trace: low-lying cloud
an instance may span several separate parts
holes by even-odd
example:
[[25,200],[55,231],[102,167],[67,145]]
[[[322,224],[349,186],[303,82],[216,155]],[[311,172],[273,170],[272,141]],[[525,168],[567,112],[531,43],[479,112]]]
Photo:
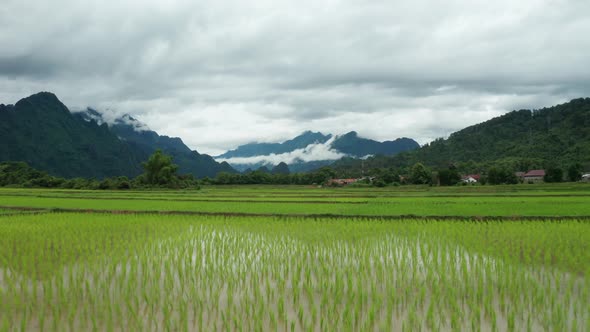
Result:
[[324,143],[317,143],[311,144],[304,148],[285,153],[248,157],[218,158],[215,161],[222,162],[227,162],[231,164],[254,165],[258,164],[271,165],[276,165],[282,162],[289,164],[295,164],[301,162],[321,161],[330,160],[338,160],[347,155],[345,154],[334,150],[331,145],[337,137],[333,137]]
[[150,129],[147,125],[133,118],[130,115],[126,114],[118,118],[112,123],[109,124],[122,124],[130,126],[136,131],[139,132],[145,131],[149,131]]
[[85,118],[90,120],[94,120],[98,125],[105,123],[109,126],[120,124],[131,126],[134,130],[138,132],[147,131],[151,130],[146,124],[134,118],[128,114],[121,114],[115,111],[109,109],[98,111],[92,108],[88,108],[86,109],[74,109],[70,111],[73,113],[84,113]]

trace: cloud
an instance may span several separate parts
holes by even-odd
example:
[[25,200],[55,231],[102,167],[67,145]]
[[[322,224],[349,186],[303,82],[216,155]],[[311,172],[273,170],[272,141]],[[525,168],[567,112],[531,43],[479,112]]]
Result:
[[88,105],[130,114],[161,134],[181,137],[189,146],[202,152],[217,154],[250,141],[283,141],[305,130],[340,133],[353,129],[366,137],[379,140],[412,137],[421,143],[514,109],[545,107],[590,94],[590,68],[587,64],[590,42],[586,35],[590,28],[590,2],[583,0],[538,0],[508,1],[452,0],[444,2],[408,1],[259,0],[247,2],[234,0],[204,1],[177,0],[164,2],[155,0],[106,2],[94,0],[58,0],[47,2],[28,0],[4,0],[0,12],[0,103],[12,103],[37,91],[52,91],[71,108],[84,108]]
[[99,124],[99,125],[105,123],[110,126],[121,124],[131,126],[134,130],[138,132],[147,131],[151,130],[146,124],[134,118],[128,114],[122,114],[118,112],[111,109],[100,110],[96,110],[95,108],[90,107],[85,109],[69,109],[73,113],[84,113],[85,119],[93,120]]
[[332,160],[337,160],[346,156],[346,154],[333,150],[331,145],[337,137],[333,137],[324,143],[317,143],[311,144],[304,148],[281,154],[273,154],[261,156],[247,157],[217,158],[216,161],[221,162],[227,162],[231,164],[239,164],[252,165],[257,164],[276,165],[283,161],[287,164],[293,164],[301,162]]
[[115,124],[123,124],[128,125],[132,127],[134,131],[140,132],[145,131],[149,131],[150,129],[146,124],[139,121],[133,118],[130,115],[126,114],[121,117],[120,117],[115,120]]

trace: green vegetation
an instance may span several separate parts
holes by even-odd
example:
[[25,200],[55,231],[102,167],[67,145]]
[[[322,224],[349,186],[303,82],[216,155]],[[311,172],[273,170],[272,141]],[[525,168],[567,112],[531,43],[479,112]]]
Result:
[[443,169],[438,171],[438,176],[439,184],[442,186],[452,186],[457,184],[460,182],[461,178],[460,174],[459,174],[454,166],[452,167],[447,168],[449,169]]
[[77,177],[103,179],[107,177],[135,177],[142,173],[141,161],[146,160],[156,149],[160,149],[168,155],[172,155],[182,174],[191,174],[196,177],[215,176],[219,171],[232,172],[234,171],[227,163],[219,164],[207,155],[192,151],[178,138],[160,136],[155,132],[147,130],[140,130],[127,123],[137,121],[128,116],[111,125],[97,123],[96,119],[102,115],[90,109],[83,113],[71,113],[63,103],[54,95],[48,92],[41,92],[20,100],[14,105],[0,105],[0,161],[22,161],[37,169],[45,171],[54,176],[69,178]]
[[570,165],[567,172],[568,178],[569,181],[574,182],[579,181],[582,179],[582,175],[583,169],[581,164],[577,163]]
[[[413,194],[403,189],[415,188],[420,191],[419,187],[400,187],[398,191],[392,190],[360,189],[347,191],[344,197],[329,197],[333,193],[339,195],[338,189],[322,190],[299,187],[284,190],[293,193],[304,191],[298,197],[285,199],[273,187],[262,190],[245,189],[235,193],[233,198],[208,197],[219,192],[227,192],[236,189],[206,189],[199,191],[183,192],[182,197],[175,192],[158,192],[154,198],[150,193],[143,195],[131,193],[124,196],[96,195],[86,192],[68,191],[49,193],[43,191],[7,190],[0,190],[1,206],[30,207],[56,209],[156,211],[181,211],[205,213],[246,213],[272,215],[308,215],[387,216],[406,216],[481,217],[485,216],[506,217],[533,216],[539,217],[552,216],[590,216],[590,195],[587,190],[588,185],[571,186],[579,191],[572,192],[571,196],[537,193],[530,195],[521,195],[517,198],[506,194],[483,196],[476,191],[468,192],[433,191],[431,196],[419,191]],[[306,197],[305,193],[325,195],[324,198]]]
[[156,187],[175,188],[199,188],[198,181],[191,174],[187,175],[177,175],[178,166],[172,163],[172,158],[162,153],[161,150],[158,150],[143,164],[145,172],[132,180],[129,179],[125,176],[106,178],[100,181],[93,179],[76,178],[74,179],[67,179],[51,176],[45,172],[39,171],[29,167],[26,163],[20,162],[0,162],[0,187],[7,186],[33,188],[53,188],[76,189],[127,190],[133,188],[152,188]]
[[440,138],[414,151],[403,152],[395,156],[376,156],[363,161],[348,158],[337,162],[333,165],[337,173],[352,176],[360,176],[362,169],[380,169],[396,168],[409,175],[409,170],[415,163],[421,163],[428,167],[445,169],[450,164],[455,165],[460,173],[468,174],[483,173],[493,167],[506,168],[513,172],[549,168],[553,162],[557,162],[556,167],[565,170],[572,165],[579,164],[586,170],[590,170],[590,98],[581,98],[559,105],[539,110],[523,110],[515,111],[476,125],[468,127],[452,134],[446,139]]
[[304,173],[298,173],[290,174],[277,171],[272,173],[264,170],[264,168],[242,174],[229,173],[223,172],[218,174],[216,178],[212,179],[205,178],[203,182],[207,184],[233,185],[240,184],[294,184],[299,185],[324,184],[330,179],[334,178],[336,174],[330,167],[323,167],[312,172]]
[[0,188],[0,331],[153,330],[273,330],[296,331],[321,330],[356,331],[363,330],[525,330],[582,331],[590,329],[590,195],[587,184],[563,184],[431,187],[427,185],[377,188],[320,188],[313,186],[208,186],[200,190],[112,191]]
[[546,171],[546,175],[544,177],[544,181],[549,183],[556,182],[562,182],[563,180],[563,170],[559,168],[555,167],[551,167]]
[[518,183],[518,179],[513,171],[507,168],[503,167],[493,167],[488,171],[487,178],[487,183],[492,185],[507,184],[514,184]]
[[410,177],[410,183],[415,184],[426,184],[431,183],[432,179],[432,175],[431,171],[427,169],[424,165],[420,163],[416,163],[412,168],[411,170]]
[[173,164],[171,157],[163,154],[161,150],[157,150],[148,160],[148,161],[142,164],[145,172],[142,177],[142,179],[146,184],[158,186],[171,184],[176,181],[176,173],[178,169],[178,166]]
[[590,285],[588,281],[590,224],[578,221],[476,222],[417,220],[302,219],[298,218],[67,214],[0,217],[0,293],[0,326],[7,330],[133,330],[154,329],[185,330],[393,330],[450,329],[581,330],[588,328]]
[[[42,92],[23,99],[14,105],[0,105],[0,161],[23,161],[46,174],[32,178],[26,176],[19,182],[5,184],[0,173],[0,185],[18,185],[29,187],[104,189],[125,189],[156,185],[152,180],[141,177],[135,182],[129,180],[141,175],[141,163],[158,149],[172,158],[172,162],[184,177],[170,178],[157,185],[172,187],[169,181],[174,182],[176,187],[196,186],[195,178],[204,178],[204,184],[323,184],[329,177],[346,178],[372,177],[376,187],[404,184],[428,184],[453,185],[457,183],[457,174],[480,174],[487,184],[508,184],[517,182],[513,172],[535,169],[546,169],[548,182],[580,181],[582,173],[590,169],[590,98],[576,99],[564,104],[539,110],[525,110],[515,111],[454,133],[447,139],[438,139],[414,151],[416,144],[413,140],[405,138],[381,143],[359,138],[354,131],[344,135],[334,142],[333,149],[355,156],[378,154],[366,160],[344,158],[333,165],[305,174],[290,174],[287,164],[280,164],[270,173],[262,169],[237,175],[229,164],[216,162],[209,156],[190,150],[180,139],[163,136],[148,130],[136,130],[141,124],[127,114],[110,125],[96,123],[102,118],[101,114],[91,109],[73,115],[52,93]],[[308,132],[283,144],[248,144],[222,156],[255,155],[268,150],[285,151],[317,141],[326,141],[330,136]],[[311,163],[305,169],[325,166],[325,162]],[[393,156],[378,155],[396,153],[405,150],[412,150]]]
[[141,172],[140,163],[143,157],[109,131],[107,124],[99,125],[95,122],[87,122],[72,115],[65,105],[59,101],[55,95],[46,92],[42,92],[23,99],[18,102],[13,106],[0,106],[0,161],[25,161],[32,166],[56,176],[71,177],[101,178],[107,176],[136,176]]

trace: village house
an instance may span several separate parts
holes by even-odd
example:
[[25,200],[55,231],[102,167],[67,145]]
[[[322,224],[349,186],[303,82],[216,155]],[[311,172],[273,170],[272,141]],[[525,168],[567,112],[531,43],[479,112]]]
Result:
[[586,173],[588,174],[583,174],[581,180],[582,181],[586,182],[590,182],[590,173]]
[[332,179],[328,181],[328,185],[333,185],[331,186],[338,185],[342,186],[346,185],[354,183],[355,183],[360,180],[359,179],[349,178],[347,179]]
[[478,183],[480,179],[480,175],[478,174],[472,174],[468,175],[462,176],[461,181],[464,183],[468,183],[472,184],[474,183]]
[[523,180],[526,182],[540,182],[544,181],[545,171],[546,170],[530,170],[530,171],[525,174],[524,173]]

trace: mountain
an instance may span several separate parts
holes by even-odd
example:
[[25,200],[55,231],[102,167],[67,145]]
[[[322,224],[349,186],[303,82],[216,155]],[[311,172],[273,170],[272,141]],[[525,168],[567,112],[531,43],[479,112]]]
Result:
[[[110,130],[129,145],[147,156],[153,153],[156,149],[160,149],[165,153],[172,156],[174,163],[179,166],[179,173],[184,174],[192,174],[198,177],[215,177],[217,173],[222,172],[234,173],[236,171],[226,162],[218,163],[211,156],[204,154],[200,154],[196,151],[192,151],[180,138],[161,135],[154,131],[150,130],[147,126],[128,114],[125,114],[108,124]],[[106,122],[102,114],[96,110],[88,107],[85,111],[74,113],[87,121],[95,121],[98,123],[104,123]]]
[[[407,167],[419,162],[431,167],[444,168],[451,164],[459,165],[469,171],[493,164],[499,164],[517,170],[546,167],[552,165],[565,168],[574,163],[580,163],[590,170],[590,98],[579,98],[563,104],[537,110],[520,110],[511,112],[476,125],[465,128],[452,134],[446,139],[438,139],[414,151],[401,153],[395,156],[370,158],[364,162],[364,168]],[[338,169],[358,170],[363,165],[359,162],[352,160],[342,160],[333,165]]]
[[160,136],[129,116],[118,119],[110,126],[103,121],[100,113],[90,109],[80,113],[71,113],[68,109],[53,93],[41,92],[20,100],[14,105],[0,105],[0,161],[23,161],[33,167],[61,177],[72,177],[101,178],[115,176],[135,177],[143,172],[141,162],[145,161],[158,148],[172,155],[175,163],[179,164],[180,172],[191,173],[199,177],[213,176],[220,171],[235,171],[227,164],[219,164],[209,156],[199,154],[185,146],[180,139]]
[[237,157],[246,157],[261,156],[273,154],[281,154],[291,152],[297,149],[302,149],[311,144],[318,143],[324,143],[330,139],[333,135],[323,135],[322,133],[318,132],[305,131],[304,133],[290,140],[288,140],[282,143],[251,143],[240,146],[234,150],[230,150],[223,154],[215,157],[221,159],[227,159]]
[[287,164],[283,162],[281,162],[271,170],[271,174],[281,174],[286,175],[290,174],[290,170]]
[[408,138],[402,138],[391,141],[380,142],[360,137],[353,131],[341,136],[335,136],[331,134],[325,135],[319,132],[307,131],[292,139],[281,143],[250,143],[236,148],[214,158],[219,161],[226,161],[238,170],[255,169],[265,165],[272,166],[277,165],[282,162],[287,164],[291,172],[307,172],[328,165],[341,158],[345,157],[364,158],[368,156],[377,154],[394,155],[401,152],[415,149],[419,147],[418,143]]
[[354,157],[364,157],[370,155],[376,155],[380,154],[385,155],[394,155],[406,151],[413,150],[419,147],[418,143],[412,139],[408,138],[400,138],[393,141],[389,141],[379,142],[374,140],[362,138],[358,136],[357,132],[352,131],[342,136],[340,136],[331,144],[332,148],[338,151]]
[[95,122],[86,122],[70,113],[66,106],[58,100],[56,96],[47,92],[41,92],[20,100],[14,105],[0,105],[0,161],[23,161],[35,168],[46,171],[54,175],[66,177],[94,177],[117,176],[121,175],[134,176],[141,173],[141,163],[143,155],[120,140],[111,132],[106,124],[99,125]]

